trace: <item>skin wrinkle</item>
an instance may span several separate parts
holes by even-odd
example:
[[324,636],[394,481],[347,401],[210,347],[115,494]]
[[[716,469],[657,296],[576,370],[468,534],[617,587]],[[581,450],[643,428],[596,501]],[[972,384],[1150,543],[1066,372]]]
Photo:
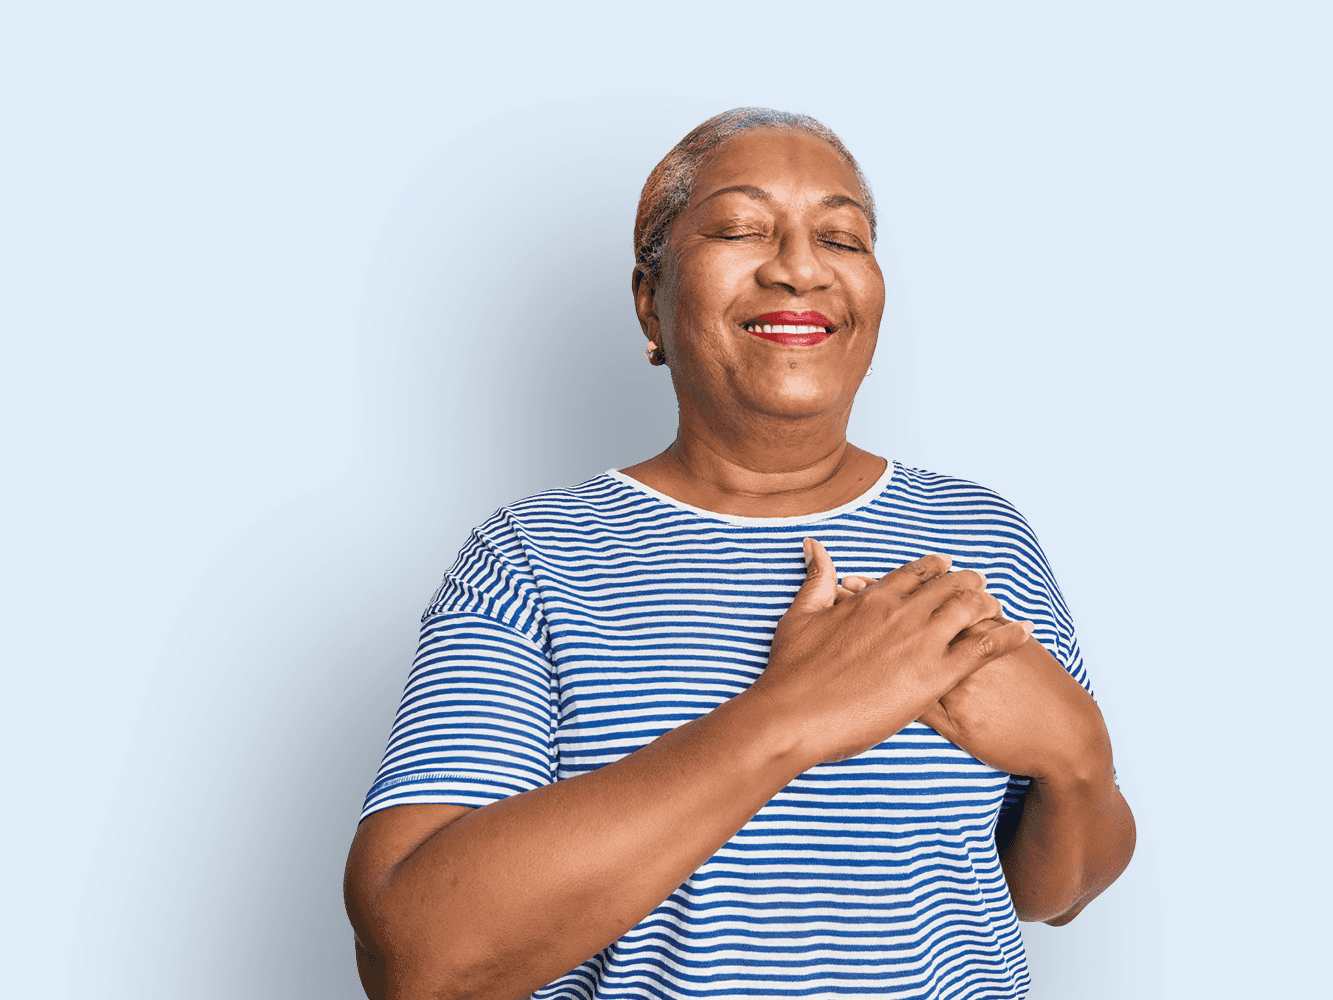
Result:
[[650,174],[643,188],[634,231],[636,266],[650,279],[657,281],[671,226],[692,199],[696,175],[706,157],[731,140],[751,129],[798,130],[823,140],[851,167],[861,193],[873,243],[876,231],[874,201],[869,184],[852,154],[835,134],[820,122],[806,115],[750,107],[733,109],[716,116],[693,130],[670,151]]
[[[812,497],[826,510],[850,501],[883,472],[887,463],[846,443],[846,428],[854,398],[872,358],[884,305],[883,277],[871,251],[870,223],[851,195],[860,185],[856,174],[827,142],[799,130],[753,129],[715,151],[697,175],[698,198],[675,221],[659,281],[652,282],[636,267],[632,284],[645,337],[663,346],[680,407],[680,434],[666,453],[623,471],[654,488],[706,509],[757,516],[785,516]],[[813,348],[786,347],[751,335],[740,325],[759,315],[784,309],[817,310],[833,321],[833,336]],[[736,219],[747,220],[738,240],[730,236]],[[835,231],[849,234],[835,243],[826,238]],[[803,177],[814,186],[792,185],[792,177]]]

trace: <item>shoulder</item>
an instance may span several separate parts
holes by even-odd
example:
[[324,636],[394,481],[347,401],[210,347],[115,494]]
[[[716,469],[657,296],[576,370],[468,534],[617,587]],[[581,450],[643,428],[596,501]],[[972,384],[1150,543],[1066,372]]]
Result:
[[619,479],[608,472],[594,477],[574,486],[543,491],[502,506],[473,532],[497,539],[507,537],[531,539],[554,533],[585,531],[598,524],[614,522],[632,510],[641,499]]
[[907,510],[920,511],[923,515],[956,527],[982,533],[989,532],[1036,547],[1036,538],[1028,522],[1015,506],[997,492],[976,482],[957,477],[899,465],[893,479],[881,498],[883,502]]
[[563,565],[618,522],[633,513],[631,491],[615,477],[604,473],[575,486],[544,491],[503,506],[471,532],[422,616],[423,621],[445,612],[470,611],[515,624],[523,632],[540,629],[542,579],[554,565]]
[[1086,683],[1068,609],[1047,558],[1029,522],[1015,506],[997,492],[971,481],[917,469],[900,468],[892,489],[884,496],[902,507],[896,512],[901,520],[919,533],[923,548],[948,551],[954,558],[954,568],[976,569],[987,577],[988,588],[1008,604],[1011,614],[1036,622],[1038,639],[1051,650],[1077,680]]
[[897,464],[893,483],[905,492],[924,498],[946,502],[951,499],[981,498],[1008,507],[1012,507],[999,493],[974,481],[956,476]]
[[532,593],[536,586],[535,568],[598,532],[601,525],[611,523],[627,502],[627,489],[616,477],[604,473],[573,487],[546,490],[505,505],[472,530],[427,611],[427,617],[442,610],[462,583],[475,591]]
[[972,481],[953,476],[900,466],[889,487],[880,498],[892,529],[904,533],[925,551],[949,551],[959,568],[974,568],[990,576],[996,571],[1025,581],[1024,586],[1058,595],[1058,587],[1036,534],[1022,513],[998,492]]

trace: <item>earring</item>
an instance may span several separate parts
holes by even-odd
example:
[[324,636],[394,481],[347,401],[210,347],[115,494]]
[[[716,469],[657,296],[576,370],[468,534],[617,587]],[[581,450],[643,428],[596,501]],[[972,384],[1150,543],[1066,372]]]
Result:
[[664,351],[659,347],[655,341],[650,341],[647,347],[643,353],[646,359],[654,366],[660,366],[666,364],[666,357]]
[[874,370],[873,363],[869,368],[868,367],[867,376],[871,374],[873,374]]

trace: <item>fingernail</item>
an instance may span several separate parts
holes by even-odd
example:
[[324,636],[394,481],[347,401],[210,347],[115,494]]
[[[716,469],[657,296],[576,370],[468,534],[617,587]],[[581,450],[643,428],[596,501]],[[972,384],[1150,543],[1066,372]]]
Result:
[[813,552],[810,537],[803,539],[803,556],[806,569],[809,569],[813,560]]
[[1034,623],[1029,621],[1023,621],[1019,623],[1025,633],[1030,636],[1033,632],[1035,627]]

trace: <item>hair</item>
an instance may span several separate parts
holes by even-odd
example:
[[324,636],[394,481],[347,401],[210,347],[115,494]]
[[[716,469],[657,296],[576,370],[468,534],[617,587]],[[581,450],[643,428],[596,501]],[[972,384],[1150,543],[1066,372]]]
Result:
[[876,235],[876,219],[871,189],[856,160],[835,133],[811,116],[757,107],[740,107],[715,115],[692,130],[660,161],[647,178],[639,200],[634,229],[636,269],[651,281],[658,280],[673,224],[685,209],[692,195],[696,171],[703,159],[731,139],[751,129],[761,128],[803,131],[824,141],[851,167],[859,183],[873,243]]

